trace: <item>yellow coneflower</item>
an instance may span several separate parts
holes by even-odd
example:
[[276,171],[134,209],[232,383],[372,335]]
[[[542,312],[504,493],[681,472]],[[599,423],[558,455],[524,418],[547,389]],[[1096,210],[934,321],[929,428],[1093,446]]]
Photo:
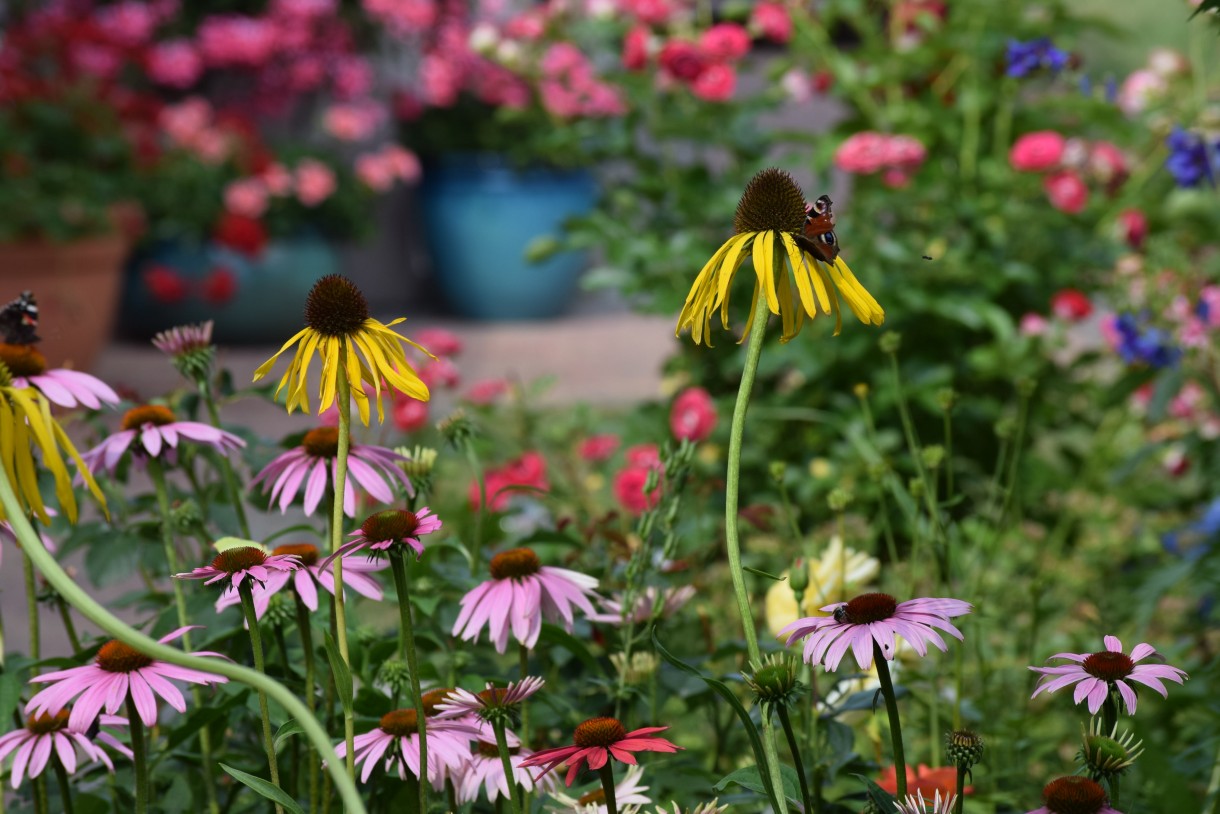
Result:
[[307,297],[305,312],[306,327],[288,340],[280,350],[256,370],[253,381],[258,381],[270,371],[279,356],[295,345],[297,349],[276,391],[277,396],[287,388],[287,408],[290,413],[298,407],[310,411],[307,380],[309,364],[316,353],[322,361],[318,415],[335,403],[341,366],[345,372],[363,424],[369,423],[369,398],[364,385],[372,385],[379,421],[384,419],[381,398],[383,380],[391,388],[421,401],[429,400],[429,391],[406,358],[402,343],[407,343],[425,355],[433,357],[425,348],[392,330],[403,318],[384,324],[370,316],[367,300],[351,281],[340,275],[328,275],[318,280]]
[[689,327],[693,341],[710,345],[710,321],[718,307],[723,327],[728,328],[729,289],[736,272],[748,255],[752,257],[756,278],[750,317],[742,334],[742,341],[749,333],[761,291],[771,313],[782,317],[784,343],[801,331],[806,314],[812,320],[819,312],[836,316],[835,335],[841,331],[840,296],[862,323],[880,325],[884,320],[884,311],[857,279],[835,249],[831,263],[809,252],[816,247],[804,233],[808,211],[802,191],[788,173],[771,167],[753,176],[741,198],[734,217],[735,234],[721,246],[697,276],[680,315],[675,335]]
[[[79,514],[70,476],[62,452],[76,463],[77,472],[105,511],[105,498],[81,457],[62,428],[50,414],[50,404],[39,390],[14,386],[12,374],[4,363],[0,361],[0,463],[23,509],[32,513],[44,523],[49,523],[50,519],[39,489],[38,469],[33,450],[38,448],[43,464],[54,476],[56,496],[64,516],[74,524]],[[4,510],[0,506],[0,518],[4,518]]]

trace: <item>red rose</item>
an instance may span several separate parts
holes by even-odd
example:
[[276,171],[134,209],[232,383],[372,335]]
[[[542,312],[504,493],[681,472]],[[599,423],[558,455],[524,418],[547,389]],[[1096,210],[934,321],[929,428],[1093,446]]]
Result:
[[598,462],[609,458],[619,446],[619,437],[609,434],[602,434],[589,437],[583,440],[579,448],[579,454],[582,459],[589,462]]
[[659,58],[661,66],[668,74],[682,81],[693,82],[702,74],[707,64],[703,55],[698,47],[693,43],[682,40],[671,40],[662,47]]
[[163,265],[155,265],[145,270],[142,275],[143,280],[154,300],[164,304],[170,304],[182,302],[188,296],[189,286],[185,278],[174,269]]
[[1044,180],[1043,185],[1051,205],[1060,211],[1070,214],[1077,214],[1083,210],[1087,204],[1089,195],[1087,186],[1077,172],[1066,170],[1047,176]]
[[1039,172],[1048,170],[1058,166],[1065,152],[1066,141],[1062,135],[1053,131],[1039,131],[1022,135],[1011,148],[1009,159],[1012,167],[1018,171],[1029,172]]
[[256,257],[260,255],[268,240],[268,234],[261,221],[255,218],[226,211],[216,225],[213,236],[215,242],[251,257]]
[[1078,290],[1069,288],[1059,291],[1052,297],[1051,310],[1058,318],[1074,322],[1086,319],[1093,312],[1093,305],[1087,296]]
[[402,394],[395,398],[392,413],[392,419],[396,428],[404,432],[414,432],[425,426],[428,421],[428,403]]
[[648,467],[629,466],[622,470],[615,476],[614,485],[615,496],[623,508],[634,515],[638,515],[656,506],[659,500],[660,490],[660,481],[658,477],[658,486],[646,494],[645,489],[651,471]]
[[710,435],[717,422],[717,415],[713,401],[707,391],[702,388],[692,387],[683,391],[674,401],[669,418],[671,430],[675,438],[695,442],[703,441]]
[[623,42],[622,61],[623,67],[628,70],[635,71],[643,70],[646,66],[648,61],[648,49],[650,34],[648,27],[637,25],[627,32]]

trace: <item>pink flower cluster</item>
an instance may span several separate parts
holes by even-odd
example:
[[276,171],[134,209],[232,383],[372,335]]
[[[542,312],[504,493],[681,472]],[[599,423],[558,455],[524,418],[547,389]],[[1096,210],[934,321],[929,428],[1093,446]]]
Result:
[[[625,510],[634,515],[638,515],[657,506],[663,487],[663,465],[660,459],[658,447],[654,444],[644,444],[632,447],[626,451],[626,465],[615,476],[613,486],[616,499]],[[650,491],[646,489],[650,474],[653,470],[657,472],[657,487]]]
[[1010,165],[1019,172],[1046,173],[1043,184],[1048,200],[1056,209],[1069,214],[1077,214],[1086,207],[1089,199],[1089,189],[1086,179],[1094,181],[1110,191],[1116,190],[1128,174],[1128,161],[1122,150],[1112,143],[1105,141],[1086,142],[1080,139],[1068,139],[1056,131],[1038,131],[1025,134],[1017,139],[1010,151],[1009,157]]
[[600,80],[596,75],[589,59],[577,46],[564,41],[550,45],[539,63],[543,75],[538,88],[544,109],[558,118],[567,119],[584,116],[591,117],[609,117],[622,115],[626,110],[625,102],[619,89]]
[[[695,96],[708,102],[725,102],[731,99],[735,91],[737,78],[735,65],[750,51],[751,37],[746,28],[734,23],[723,22],[714,25],[702,33],[696,41],[680,38],[669,39],[661,46],[658,58],[663,82],[687,85]],[[643,69],[647,63],[647,44],[650,35],[646,29],[638,28],[629,33],[624,45],[623,61],[626,67],[635,70]]]
[[[533,491],[548,491],[550,487],[546,470],[546,461],[540,453],[529,451],[520,457],[501,466],[487,471],[484,478],[488,507],[494,511],[503,511],[515,494],[529,494]],[[478,481],[472,481],[469,490],[469,500],[472,507],[478,507],[480,503],[480,493]]]
[[883,184],[893,188],[900,188],[906,186],[915,172],[926,159],[926,149],[920,141],[912,136],[887,134],[870,131],[853,134],[839,146],[834,157],[835,164],[839,169],[849,173],[868,175],[881,172]]
[[270,164],[260,173],[231,181],[225,188],[224,195],[226,209],[233,214],[255,219],[261,218],[266,212],[273,197],[283,197],[294,194],[297,200],[306,207],[316,207],[326,201],[337,189],[337,178],[334,171],[330,166],[315,158],[304,158],[292,170],[279,163]]
[[421,167],[418,157],[412,152],[396,144],[389,144],[379,150],[362,154],[356,159],[355,170],[357,177],[371,189],[380,192],[388,190],[397,181],[408,183],[415,183],[421,175]]

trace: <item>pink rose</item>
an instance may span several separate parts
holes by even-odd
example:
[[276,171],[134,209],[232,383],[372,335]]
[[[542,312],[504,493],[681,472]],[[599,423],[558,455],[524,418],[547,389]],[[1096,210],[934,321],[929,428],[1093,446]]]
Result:
[[110,79],[116,76],[122,67],[124,62],[123,54],[117,48],[88,42],[77,42],[70,43],[69,57],[72,65],[82,73],[89,75],[95,79]]
[[528,41],[532,42],[540,38],[545,30],[545,19],[541,14],[534,12],[525,12],[509,20],[504,27],[504,34],[506,38]]
[[428,403],[410,397],[400,393],[395,398],[392,410],[392,420],[396,428],[404,432],[414,432],[421,429],[427,425],[429,408]]
[[440,107],[449,107],[455,104],[459,95],[462,81],[460,71],[456,62],[436,52],[425,55],[421,62],[419,72],[423,99],[428,105]]
[[687,82],[692,82],[700,76],[706,67],[706,61],[698,47],[693,43],[683,40],[673,39],[665,43],[660,52],[659,59],[662,69],[672,77]]
[[750,20],[750,28],[776,43],[785,43],[790,40],[793,32],[793,24],[787,9],[783,3],[777,2],[760,2],[755,5]]
[[620,8],[625,12],[634,16],[639,23],[650,25],[663,25],[667,23],[674,11],[673,4],[665,0],[620,0]]
[[471,403],[479,405],[491,405],[509,390],[509,383],[504,379],[485,379],[472,384],[465,398]]
[[373,88],[373,71],[368,61],[362,57],[349,55],[339,58],[332,69],[332,88],[339,97],[345,99],[353,99],[367,96]]
[[887,159],[888,138],[883,134],[867,131],[852,135],[842,143],[836,151],[834,158],[835,165],[841,170],[851,173],[862,174],[875,173],[884,167]]
[[260,176],[269,194],[278,197],[286,196],[291,192],[293,183],[292,175],[283,164],[274,161],[263,170]]
[[1117,226],[1120,239],[1133,249],[1139,252],[1148,233],[1148,221],[1144,213],[1140,209],[1128,208],[1119,213],[1117,220]]
[[333,14],[336,10],[337,0],[272,0],[269,9],[270,16],[309,22]]
[[307,159],[301,161],[296,168],[296,195],[298,200],[307,207],[313,207],[319,205],[332,195],[336,189],[337,183],[333,170],[325,164],[315,159]]
[[372,136],[383,117],[383,111],[375,104],[368,101],[352,103],[335,104],[328,107],[323,116],[323,126],[329,134],[342,141],[363,141]]
[[1053,131],[1039,131],[1022,135],[1012,147],[1009,156],[1010,164],[1014,169],[1024,172],[1042,172],[1058,166],[1063,157],[1066,145],[1066,141],[1062,135]]
[[99,8],[95,11],[93,21],[103,35],[114,44],[127,48],[131,48],[142,45],[152,37],[158,21],[153,11],[146,3],[133,0],[121,0],[123,1]]
[[583,77],[591,75],[591,65],[585,54],[576,46],[567,42],[559,42],[550,46],[545,53],[540,63],[540,67],[545,77],[552,80],[574,75]]
[[647,65],[649,56],[649,47],[651,36],[649,29],[644,26],[637,25],[630,29],[625,36],[623,44],[622,59],[623,67],[628,70],[635,71],[643,70]]
[[630,513],[637,516],[657,506],[661,490],[661,478],[657,478],[657,486],[650,492],[645,492],[651,470],[643,467],[628,466],[615,475],[613,486],[615,496],[621,506]]
[[1127,163],[1126,158],[1122,150],[1112,143],[1105,141],[1096,141],[1090,146],[1087,162],[1087,167],[1094,177],[1104,184],[1120,179],[1127,174]]
[[636,445],[628,449],[625,454],[628,466],[642,467],[646,468],[660,466],[659,447],[655,444],[643,444]]
[[364,11],[372,18],[382,24],[394,35],[400,37],[412,35],[428,30],[436,22],[439,12],[439,4],[433,0],[361,0]]
[[736,83],[736,72],[731,66],[717,63],[708,66],[695,80],[692,86],[692,91],[697,97],[710,102],[725,102],[732,98]]
[[1085,294],[1075,289],[1068,288],[1060,290],[1053,295],[1051,302],[1051,309],[1053,314],[1060,319],[1073,322],[1078,322],[1089,317],[1093,310],[1092,302]]
[[272,23],[263,19],[235,14],[218,14],[206,18],[200,23],[197,35],[200,51],[206,64],[217,67],[231,67],[235,66],[258,67],[266,63],[276,46],[276,29]]
[[460,381],[459,371],[452,361],[445,357],[439,357],[425,363],[419,370],[419,378],[431,389],[438,386],[448,388],[456,387]]
[[723,61],[728,62],[737,60],[746,55],[750,49],[751,39],[746,29],[736,23],[718,23],[703,32],[699,39],[699,46],[707,57],[713,61]]
[[260,218],[266,211],[268,204],[268,191],[262,180],[258,178],[243,178],[231,182],[225,187],[224,197],[226,209],[235,214],[251,218]]
[[456,334],[442,328],[425,328],[415,332],[415,341],[432,353],[441,356],[452,356],[460,354],[463,349],[463,344]]
[[910,169],[917,167],[922,164],[926,157],[926,149],[919,140],[911,136],[901,135],[893,135],[886,140],[883,150],[885,163],[889,166]]
[[711,397],[704,388],[693,387],[682,391],[675,400],[671,408],[669,420],[671,431],[676,439],[697,442],[704,441],[711,433],[717,424],[717,413]]
[[192,96],[177,104],[164,107],[159,114],[158,125],[176,145],[187,145],[193,143],[198,134],[211,124],[213,113],[211,106],[204,98]]
[[1088,202],[1088,189],[1081,177],[1074,171],[1066,170],[1049,175],[1045,178],[1043,187],[1053,207],[1061,211],[1070,214],[1077,214],[1083,210]]
[[599,462],[607,459],[613,455],[620,442],[617,436],[609,434],[591,436],[583,440],[579,447],[579,454],[582,459],[591,463]]
[[373,152],[360,155],[356,158],[354,166],[356,175],[366,186],[377,192],[385,192],[393,186],[396,179],[396,174],[392,165],[385,158],[381,152]]
[[203,62],[193,44],[187,39],[172,39],[153,45],[148,51],[146,69],[151,79],[158,84],[179,89],[188,88],[197,82],[203,71]]

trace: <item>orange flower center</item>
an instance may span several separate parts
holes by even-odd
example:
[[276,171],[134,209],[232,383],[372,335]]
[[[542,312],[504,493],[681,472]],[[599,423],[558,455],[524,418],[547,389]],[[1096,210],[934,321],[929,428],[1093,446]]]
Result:
[[373,542],[390,541],[399,542],[414,536],[419,526],[419,519],[414,513],[404,510],[385,510],[369,516],[361,526],[361,532],[365,539]]
[[27,377],[42,374],[46,369],[46,359],[33,345],[27,345],[0,343],[0,359],[8,368],[13,377]]
[[145,405],[130,409],[125,414],[120,424],[121,430],[135,430],[147,424],[151,424],[155,426],[164,426],[172,423],[177,419],[171,409],[161,405]]
[[1095,677],[1109,682],[1122,679],[1130,675],[1135,665],[1131,658],[1124,653],[1108,651],[1102,651],[1087,656],[1082,665],[1086,672]]
[[626,734],[625,728],[619,720],[609,717],[601,717],[588,720],[577,726],[574,735],[573,741],[575,745],[584,748],[596,746],[605,747],[612,745],[623,739]]
[[476,694],[487,706],[499,706],[503,701],[507,694],[507,688],[489,688]]
[[604,789],[599,788],[585,794],[578,798],[577,802],[579,806],[596,805],[604,805],[606,801]]
[[96,663],[101,669],[114,673],[129,673],[150,666],[155,660],[118,640],[110,640],[100,648],[96,658]]
[[400,709],[384,714],[380,720],[380,728],[385,732],[397,737],[407,737],[417,732],[417,717],[415,709]]
[[1056,814],[1097,814],[1106,803],[1106,795],[1104,789],[1094,781],[1082,776],[1065,776],[1052,781],[1044,787],[1043,798],[1047,808]]
[[226,550],[218,554],[211,563],[212,567],[230,574],[235,574],[255,566],[263,564],[267,559],[266,555],[261,549],[251,546],[246,546]]
[[884,620],[892,617],[896,611],[898,603],[893,596],[882,593],[867,593],[854,598],[836,612],[844,617],[844,621],[853,624],[865,624]]
[[27,731],[39,735],[48,734],[66,728],[69,720],[69,711],[65,708],[54,715],[44,713],[37,716],[30,716],[27,721]]
[[286,544],[275,547],[273,550],[273,555],[293,555],[297,556],[303,565],[308,566],[316,565],[320,556],[318,546],[307,543],[299,543],[297,544]]
[[513,579],[520,579],[538,573],[541,567],[541,563],[536,553],[527,548],[516,548],[499,553],[492,558],[490,565],[490,573],[495,580]]
[[336,458],[338,451],[338,429],[334,427],[320,427],[307,432],[300,443],[309,455],[320,458]]
[[442,688],[429,691],[422,694],[421,700],[423,705],[425,716],[431,716],[437,713],[437,707],[447,699],[452,694],[453,690],[449,688]]

